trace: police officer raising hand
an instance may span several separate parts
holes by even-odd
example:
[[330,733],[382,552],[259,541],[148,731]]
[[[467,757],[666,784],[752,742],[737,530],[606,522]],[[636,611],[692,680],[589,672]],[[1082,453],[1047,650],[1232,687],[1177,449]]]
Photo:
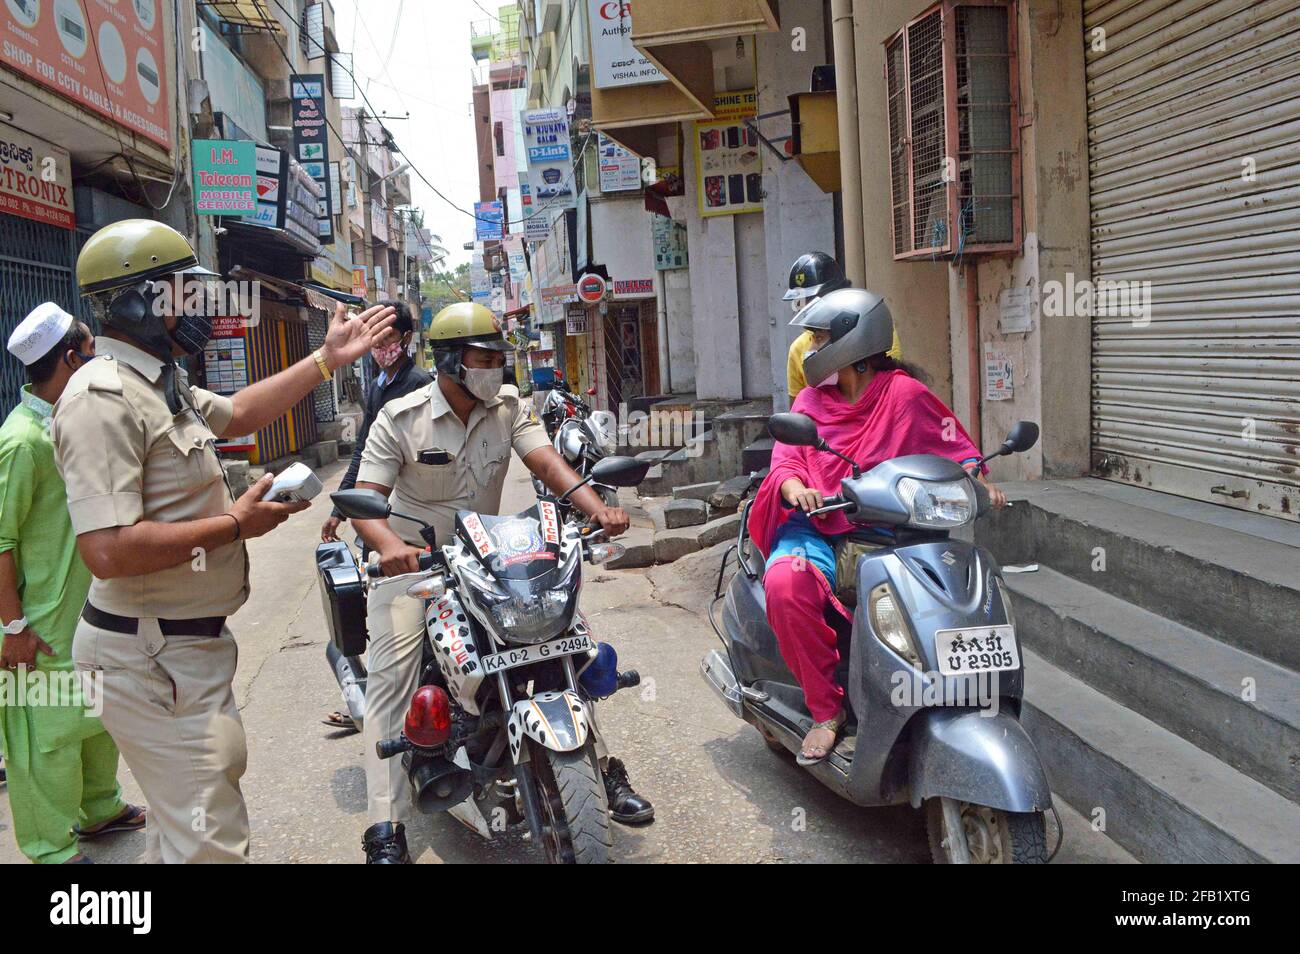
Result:
[[321,349],[229,398],[189,385],[176,359],[199,354],[211,334],[213,319],[202,283],[212,279],[182,235],[160,222],[133,218],[104,227],[87,241],[76,263],[77,282],[104,328],[91,359],[74,372],[55,408],[51,429],[78,549],[94,577],[73,641],[73,663],[101,679],[102,718],[150,804],[145,860],[169,862],[242,862],[248,858],[248,818],[239,784],[247,758],[243,728],[231,687],[238,652],[226,621],[249,595],[249,565],[243,540],[266,533],[307,504],[261,502],[272,478],[267,476],[233,501],[214,442],[221,436],[253,434],[285,413],[342,365],[361,357],[393,321],[393,308],[375,307],[348,321],[339,307]]

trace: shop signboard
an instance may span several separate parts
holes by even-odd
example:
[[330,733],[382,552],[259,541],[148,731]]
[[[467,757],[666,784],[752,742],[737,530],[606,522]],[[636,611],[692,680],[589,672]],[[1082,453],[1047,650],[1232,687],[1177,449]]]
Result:
[[293,134],[294,158],[301,164],[304,170],[320,187],[314,214],[314,234],[324,244],[332,243],[334,235],[332,217],[334,210],[329,181],[330,164],[328,126],[326,116],[324,74],[292,74],[290,78],[291,123]]
[[631,38],[632,24],[632,3],[628,0],[588,0],[589,21],[591,25],[591,39],[592,81],[600,89],[667,81],[667,77],[633,45]]
[[[204,348],[203,357],[204,378],[207,389],[221,395],[231,395],[248,386],[248,375],[245,318],[235,317],[214,317],[212,333]],[[256,447],[255,434],[225,437],[217,442],[217,447],[224,451],[253,451]]]
[[695,184],[699,200],[700,214],[705,217],[762,211],[762,163],[757,132],[744,124],[744,119],[755,115],[757,108],[756,90],[721,92],[714,97],[715,121],[695,123],[694,130]]
[[75,227],[75,214],[69,154],[64,150],[14,127],[0,123],[0,212],[71,230]]
[[568,209],[575,208],[576,200],[573,184],[574,174],[568,117],[564,109],[549,108],[522,111],[521,116],[531,197],[536,208],[551,208]]
[[164,42],[165,17],[160,0],[134,0],[123,5],[114,0],[6,0],[0,7],[0,63],[123,129],[140,134],[167,150],[171,150],[170,117],[175,98],[168,88],[169,58]]
[[197,139],[193,141],[192,154],[194,177],[195,211],[201,215],[243,215],[256,212],[258,184],[256,145],[253,141]]

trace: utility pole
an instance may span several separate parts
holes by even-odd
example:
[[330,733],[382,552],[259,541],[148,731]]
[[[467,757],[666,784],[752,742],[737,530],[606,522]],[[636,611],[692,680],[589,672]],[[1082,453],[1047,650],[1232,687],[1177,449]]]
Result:
[[363,211],[365,256],[367,264],[367,296],[372,302],[380,300],[376,278],[373,241],[372,210],[372,176],[369,161],[368,126],[368,118],[365,108],[361,106],[358,113],[360,132],[359,142],[361,150],[362,166],[365,178],[365,189],[363,195]]

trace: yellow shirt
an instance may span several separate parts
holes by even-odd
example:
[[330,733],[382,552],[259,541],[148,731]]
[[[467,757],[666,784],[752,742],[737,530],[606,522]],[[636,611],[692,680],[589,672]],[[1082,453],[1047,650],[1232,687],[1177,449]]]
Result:
[[[813,336],[811,331],[804,330],[791,345],[788,354],[787,369],[788,392],[792,401],[807,384],[803,370],[803,360],[808,350],[812,347]],[[895,328],[891,347],[887,354],[896,360],[902,360],[901,346]]]

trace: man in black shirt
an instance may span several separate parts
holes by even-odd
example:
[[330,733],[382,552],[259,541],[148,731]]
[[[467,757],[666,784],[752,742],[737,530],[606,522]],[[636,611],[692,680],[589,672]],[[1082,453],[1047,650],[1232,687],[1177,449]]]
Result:
[[[414,333],[414,324],[410,308],[401,301],[385,301],[380,304],[396,308],[396,319],[370,354],[380,371],[365,396],[363,420],[358,433],[349,467],[338,489],[345,490],[354,488],[367,436],[376,417],[387,402],[423,387],[431,382],[432,377],[413,362],[408,352]],[[343,515],[335,508],[322,527],[321,539],[326,542],[338,540],[337,530]]]

